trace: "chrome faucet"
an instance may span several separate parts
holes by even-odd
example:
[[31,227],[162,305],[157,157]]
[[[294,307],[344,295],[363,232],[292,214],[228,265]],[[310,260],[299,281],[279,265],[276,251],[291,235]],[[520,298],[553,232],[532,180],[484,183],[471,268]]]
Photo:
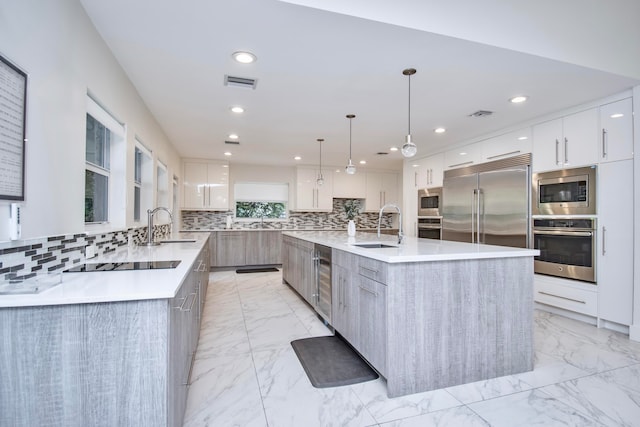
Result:
[[161,244],[154,241],[153,238],[153,218],[154,214],[161,210],[165,211],[169,214],[170,220],[170,228],[169,226],[170,234],[172,231],[173,219],[171,211],[165,207],[158,207],[152,210],[150,209],[147,210],[148,218],[147,242],[142,244],[145,246],[155,246]]
[[380,229],[381,227],[382,214],[385,208],[389,207],[395,209],[399,215],[398,221],[399,221],[398,244],[401,244],[403,239],[402,222],[402,216],[400,208],[394,204],[386,204],[379,210],[379,215],[377,229],[377,235],[379,239],[381,235]]

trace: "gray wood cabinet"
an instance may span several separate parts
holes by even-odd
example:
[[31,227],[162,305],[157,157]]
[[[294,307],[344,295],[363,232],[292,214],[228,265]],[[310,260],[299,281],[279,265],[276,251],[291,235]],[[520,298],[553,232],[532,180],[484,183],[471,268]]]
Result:
[[382,374],[386,374],[387,320],[386,286],[379,282],[386,280],[387,269],[385,263],[351,254],[334,249],[332,270],[333,288],[332,326]]
[[263,265],[280,264],[282,261],[282,233],[278,230],[263,230],[257,231],[246,232],[246,265]]
[[211,245],[211,266],[218,267],[260,265],[276,265],[282,263],[282,234],[280,230],[255,230],[249,231],[236,230],[232,231],[218,231],[210,232],[216,243]]
[[293,288],[310,304],[315,306],[316,282],[315,278],[314,255],[314,243],[297,239],[287,236],[283,236],[282,243],[285,254],[283,258],[283,280]]
[[199,302],[196,279],[204,280],[204,269],[208,265],[205,248],[173,299],[31,307],[0,308],[0,425],[21,426],[48,425],[72,426],[181,426],[186,403],[188,377],[198,338],[199,322],[196,312]]
[[215,265],[219,267],[224,266],[242,266],[246,265],[246,248],[245,244],[247,232],[231,231],[218,231],[216,234],[216,242]]

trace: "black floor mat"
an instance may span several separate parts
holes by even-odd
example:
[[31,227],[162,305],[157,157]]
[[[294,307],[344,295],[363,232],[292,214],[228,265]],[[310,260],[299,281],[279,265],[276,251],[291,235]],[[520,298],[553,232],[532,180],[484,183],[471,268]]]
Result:
[[291,344],[313,386],[317,388],[336,387],[364,382],[378,378],[377,373],[341,338],[337,336],[322,336],[291,341]]
[[236,273],[248,273],[267,272],[275,272],[279,271],[277,268],[273,267],[268,267],[264,268],[242,268],[236,269]]

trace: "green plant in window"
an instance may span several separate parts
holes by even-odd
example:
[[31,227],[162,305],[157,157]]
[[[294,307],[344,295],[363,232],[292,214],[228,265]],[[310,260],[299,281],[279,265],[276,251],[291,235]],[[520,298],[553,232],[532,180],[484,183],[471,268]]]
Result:
[[236,202],[236,218],[286,218],[286,207],[284,203],[278,202]]

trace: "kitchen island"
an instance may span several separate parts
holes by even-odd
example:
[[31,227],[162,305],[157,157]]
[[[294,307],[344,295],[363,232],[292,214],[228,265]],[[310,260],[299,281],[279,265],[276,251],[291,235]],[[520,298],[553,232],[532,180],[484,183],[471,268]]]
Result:
[[177,267],[166,269],[61,273],[62,282],[51,288],[35,294],[0,295],[0,425],[23,426],[47,425],[82,426],[93,425],[181,426],[186,404],[187,388],[200,328],[201,311],[208,284],[208,233],[178,234],[179,240],[153,247],[137,246],[124,247],[86,262],[103,263],[180,261]]
[[[422,239],[408,237],[398,246],[397,237],[360,233],[350,240],[344,232],[284,232],[283,245],[290,248],[283,258],[283,279],[297,290],[306,288],[293,282],[300,280],[300,275],[287,270],[313,271],[313,267],[295,264],[310,259],[296,255],[296,248],[308,249],[310,245],[317,244],[330,247],[332,252],[331,314],[328,322],[386,379],[389,398],[533,370],[533,256],[537,254],[535,250]],[[322,291],[317,289],[304,297],[313,305]],[[377,242],[389,247],[362,247],[358,244],[376,246]]]

